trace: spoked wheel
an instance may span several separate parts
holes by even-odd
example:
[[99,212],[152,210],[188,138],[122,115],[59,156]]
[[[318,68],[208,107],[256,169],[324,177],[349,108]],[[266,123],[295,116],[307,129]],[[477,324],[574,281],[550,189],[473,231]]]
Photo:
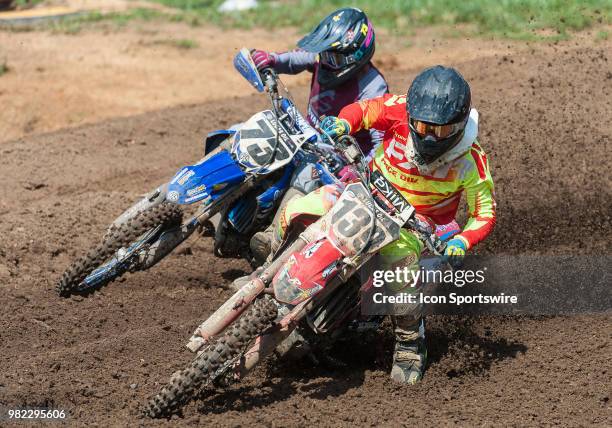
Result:
[[248,348],[250,342],[272,325],[277,315],[277,306],[270,298],[265,297],[256,300],[248,311],[221,336],[209,344],[192,362],[187,368],[174,374],[167,385],[154,398],[150,400],[145,410],[146,415],[155,418],[168,416],[194,398],[200,388],[205,384],[213,381],[231,367],[231,363],[241,356]]
[[91,293],[107,284],[122,275],[125,271],[118,271],[116,275],[108,276],[94,287],[85,287],[83,281],[98,268],[108,262],[122,248],[127,248],[148,232],[152,231],[157,228],[166,229],[180,225],[182,220],[182,211],[179,206],[167,203],[162,203],[143,210],[120,225],[113,225],[104,237],[101,243],[92,249],[85,255],[74,261],[62,275],[56,286],[59,296],[66,297],[72,294],[86,294]]

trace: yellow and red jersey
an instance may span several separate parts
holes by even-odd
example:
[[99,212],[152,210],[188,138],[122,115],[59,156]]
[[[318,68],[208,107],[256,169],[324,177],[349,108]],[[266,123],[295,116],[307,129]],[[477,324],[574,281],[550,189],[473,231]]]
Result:
[[455,219],[462,192],[465,192],[469,213],[469,219],[461,233],[455,237],[461,238],[469,249],[486,237],[494,227],[496,219],[496,206],[493,194],[494,187],[486,155],[475,139],[463,153],[458,153],[457,157],[427,172],[420,171],[412,161],[406,157],[406,147],[412,144],[410,140],[405,96],[387,94],[383,96],[351,104],[340,110],[339,117],[349,123],[352,133],[365,129],[373,128],[384,132],[383,144],[376,151],[371,164],[372,169],[380,171],[404,196],[416,209],[418,213],[428,216],[437,224],[446,224]]

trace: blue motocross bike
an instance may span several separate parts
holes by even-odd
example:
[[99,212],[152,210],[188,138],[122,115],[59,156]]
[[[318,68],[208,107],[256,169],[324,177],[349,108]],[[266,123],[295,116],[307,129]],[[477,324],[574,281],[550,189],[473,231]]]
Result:
[[[242,244],[233,254],[248,257],[248,241],[250,236],[270,224],[280,200],[290,187],[306,194],[324,184],[336,182],[335,174],[343,167],[342,161],[334,153],[316,130],[309,125],[290,99],[279,94],[279,79],[270,69],[259,73],[247,49],[242,49],[234,59],[234,67],[260,92],[267,92],[270,98],[272,109],[258,112],[234,129],[216,131],[209,134],[205,143],[205,157],[195,164],[181,168],[170,181],[153,190],[119,216],[110,226],[100,243],[70,265],[57,282],[56,289],[61,296],[92,293],[127,272],[147,270],[165,257],[196,231],[210,231],[212,216],[219,213],[221,218],[215,232],[223,231],[223,239],[215,239],[226,245],[215,245],[215,254],[221,256],[228,255],[227,236]],[[185,220],[182,206],[199,204],[195,214]]]

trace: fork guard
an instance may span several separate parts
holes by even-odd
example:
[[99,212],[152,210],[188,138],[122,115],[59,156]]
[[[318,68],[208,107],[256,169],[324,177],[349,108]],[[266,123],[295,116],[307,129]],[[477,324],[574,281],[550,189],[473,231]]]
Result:
[[196,329],[186,346],[191,352],[196,352],[213,337],[220,333],[239,317],[255,298],[263,292],[267,285],[271,282],[275,272],[284,264],[291,254],[301,249],[306,245],[306,241],[299,237],[283,255],[274,261],[257,276],[249,281],[219,308],[203,323]]

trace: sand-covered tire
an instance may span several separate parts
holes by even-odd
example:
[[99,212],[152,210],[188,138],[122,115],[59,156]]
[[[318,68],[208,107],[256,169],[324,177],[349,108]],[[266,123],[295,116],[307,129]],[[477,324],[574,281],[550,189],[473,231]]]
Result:
[[65,297],[78,292],[79,294],[95,292],[95,289],[77,290],[82,281],[93,271],[111,258],[119,248],[128,246],[146,232],[161,225],[166,229],[181,224],[183,212],[179,206],[167,203],[162,203],[143,210],[122,224],[111,226],[100,244],[91,249],[84,255],[71,264],[62,275],[56,285],[56,290],[60,296]]
[[273,323],[277,315],[277,306],[270,298],[265,297],[255,301],[250,309],[221,336],[210,344],[192,362],[187,368],[174,374],[167,385],[153,398],[149,402],[145,409],[145,414],[153,418],[169,416],[193,398],[198,391],[211,377],[221,367],[245,351],[254,338],[260,334]]

